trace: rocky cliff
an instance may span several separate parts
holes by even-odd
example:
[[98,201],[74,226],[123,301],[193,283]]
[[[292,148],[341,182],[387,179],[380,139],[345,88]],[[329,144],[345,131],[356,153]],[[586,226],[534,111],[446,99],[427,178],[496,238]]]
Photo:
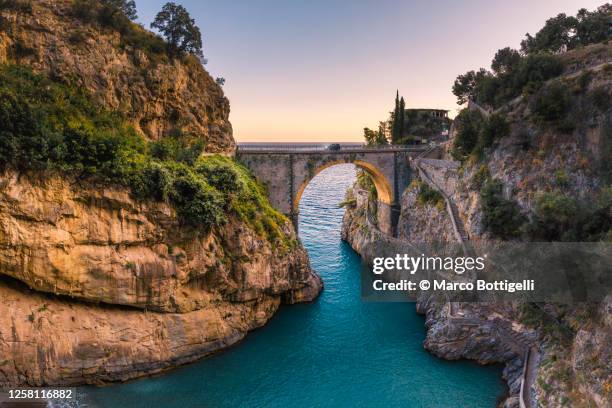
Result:
[[[537,92],[523,96],[485,116],[485,121],[491,121],[491,116],[503,117],[509,126],[506,134],[484,152],[483,160],[467,160],[453,182],[445,184],[472,239],[485,240],[512,239],[516,240],[609,241],[611,212],[609,163],[611,158],[612,126],[611,100],[612,90],[612,47],[604,42],[560,56],[568,68],[564,74],[544,84]],[[608,406],[611,400],[612,371],[609,366],[612,355],[612,327],[609,322],[610,297],[600,304],[544,305],[535,308],[519,305],[520,313],[516,313],[515,320],[526,322],[539,329],[542,358],[537,377],[532,386],[539,402],[548,406]],[[497,203],[516,210],[494,213],[487,190],[493,182],[499,186]],[[553,115],[550,106],[557,105],[558,114]],[[460,137],[460,129],[456,129],[452,138]]]
[[[466,304],[452,304],[439,297],[431,297],[421,294],[416,304],[416,312],[425,315],[427,334],[423,346],[434,355],[448,360],[467,359],[475,360],[482,364],[505,364],[503,375],[508,385],[508,393],[503,400],[506,407],[518,406],[518,401],[523,370],[525,348],[508,339],[513,332],[512,328],[504,330],[501,328],[510,326],[514,323],[497,312],[491,314],[492,308],[486,310]],[[454,236],[448,215],[442,210],[443,206],[436,203],[424,202],[418,199],[420,182],[414,182],[407,188],[402,197],[402,206],[397,239],[383,235],[372,222],[373,216],[368,214],[370,206],[367,199],[357,200],[354,206],[347,208],[343,221],[342,238],[367,260],[386,252],[387,247],[397,248],[402,246],[401,241],[419,244],[434,242],[453,242]],[[361,188],[357,183],[353,188],[357,195]]]
[[[163,162],[176,172],[168,182],[183,182],[181,193],[193,195],[190,210],[181,216],[168,199],[136,199],[127,184],[107,182],[63,170],[55,163],[45,173],[24,163],[20,172],[4,164],[0,177],[0,387],[83,384],[126,380],[190,362],[239,342],[249,331],[265,324],[281,304],[314,300],[323,284],[310,267],[306,252],[299,243],[291,223],[266,204],[262,209],[256,183],[224,157],[225,165],[208,169],[221,172],[249,198],[239,203],[224,192],[223,182],[217,180],[214,188],[186,162]],[[228,120],[229,105],[221,89],[192,56],[169,57],[163,48],[154,50],[147,46],[162,41],[131,22],[122,32],[79,14],[71,1],[13,2],[0,3],[0,63],[25,65],[55,80],[82,88],[103,109],[127,118],[143,138],[150,140],[187,134],[204,142],[206,151],[231,153],[235,145]],[[207,214],[207,200],[218,200],[225,195],[224,220],[201,228],[188,224],[188,216]],[[247,220],[238,210],[250,214]]]
[[[1,299],[0,350],[0,384],[66,384],[122,380],[154,372],[196,359],[234,343],[244,337],[247,331],[265,324],[283,300],[289,303],[312,300],[318,293],[322,284],[310,269],[305,251],[299,247],[282,253],[243,224],[235,221],[206,234],[182,231],[173,210],[163,203],[142,204],[134,202],[124,190],[108,189],[99,190],[76,188],[65,180],[57,178],[37,181],[8,172],[0,180],[0,273],[4,276],[0,282]],[[287,235],[295,234],[287,224]]]
[[179,132],[193,135],[203,139],[207,152],[233,152],[235,148],[229,116],[229,102],[221,89],[193,55],[175,59],[168,56],[163,41],[134,23],[119,28],[99,22],[93,15],[89,2],[82,2],[67,0],[43,0],[31,2],[16,0],[3,3],[0,18],[0,63],[14,63],[27,65],[57,80],[68,82],[86,90],[103,106],[127,116],[135,128],[148,138],[155,139]]
[[[561,56],[562,60],[573,61],[562,75],[541,85],[536,92],[526,93],[493,112],[471,104],[470,109],[478,112],[466,122],[478,129],[478,123],[505,123],[493,144],[465,159],[459,168],[455,168],[456,159],[450,153],[462,130],[455,124],[451,139],[441,150],[446,151],[445,162],[421,160],[420,164],[437,186],[457,207],[459,219],[470,239],[486,242],[498,240],[610,240],[609,162],[612,131],[610,111],[612,47],[608,44],[598,44]],[[509,391],[502,406],[517,407],[521,398],[530,406],[609,406],[612,396],[610,297],[598,304],[450,304],[441,299],[420,297],[416,310],[426,315],[427,336],[423,346],[436,355],[446,359],[468,358],[484,363],[505,363],[504,375]],[[413,243],[436,241],[455,242],[449,217],[440,198],[426,189],[415,170],[415,180],[402,196],[398,238]],[[369,203],[357,200],[354,206],[348,209],[344,219],[343,236],[358,252],[382,245],[367,216]],[[521,394],[521,381],[525,379],[525,391]],[[527,349],[532,357],[525,362]]]

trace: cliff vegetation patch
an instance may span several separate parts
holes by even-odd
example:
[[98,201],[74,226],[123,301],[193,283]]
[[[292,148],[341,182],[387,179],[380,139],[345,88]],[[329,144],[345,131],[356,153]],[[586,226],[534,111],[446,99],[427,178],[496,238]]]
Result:
[[74,85],[56,82],[23,66],[1,65],[0,70],[0,170],[12,169],[31,175],[60,173],[75,178],[77,182],[101,185],[118,185],[129,187],[137,199],[169,202],[175,209],[183,225],[206,231],[223,224],[235,215],[268,240],[289,244],[281,227],[288,221],[270,206],[263,188],[253,179],[248,170],[230,158],[219,156],[201,156],[205,145],[199,137],[179,132],[158,141],[150,142],[141,137],[121,114],[104,109],[92,102],[91,97]]
[[[498,50],[491,63],[491,71],[481,68],[477,71],[472,70],[458,76],[452,89],[460,105],[471,99],[484,107],[497,108],[523,94],[534,94],[547,80],[560,76],[568,65],[573,66],[575,62],[560,55],[569,50],[577,50],[593,44],[609,41],[612,36],[609,26],[612,5],[606,3],[593,11],[582,9],[573,17],[562,13],[546,21],[546,25],[533,36],[528,33],[521,43],[521,49],[517,50],[507,47]],[[550,112],[554,115],[559,111],[554,107]]]

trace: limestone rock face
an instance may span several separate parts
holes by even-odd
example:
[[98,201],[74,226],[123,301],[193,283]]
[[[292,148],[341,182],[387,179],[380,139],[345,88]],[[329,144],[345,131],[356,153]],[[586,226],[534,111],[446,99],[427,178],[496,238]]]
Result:
[[[609,363],[612,355],[612,300],[610,296],[599,304],[546,304],[532,312],[520,303],[463,303],[452,305],[443,298],[422,294],[417,303],[417,312],[426,315],[427,335],[423,345],[427,350],[444,359],[473,359],[483,364],[504,363],[503,376],[508,386],[508,393],[501,407],[518,407],[524,360],[527,348],[536,357],[527,379],[533,406],[610,406],[612,398],[612,376]],[[529,98],[521,97],[499,111],[511,124],[509,134],[492,147],[485,149],[483,160],[475,161],[468,160],[457,170],[440,169],[426,160],[421,160],[421,166],[454,203],[471,240],[489,242],[494,238],[484,229],[479,180],[485,174],[502,183],[504,197],[514,199],[525,216],[531,214],[538,194],[545,191],[555,191],[587,201],[596,199],[594,195],[605,183],[599,168],[610,160],[609,151],[604,149],[610,134],[610,108],[603,112],[594,109],[589,99],[592,92],[612,93],[612,78],[599,59],[594,62],[580,57],[582,71],[560,78],[574,93],[571,104],[577,115],[571,119],[576,128],[568,134],[533,120],[529,111]],[[417,203],[415,189],[408,188],[402,197],[398,237],[411,243],[421,243],[436,240],[454,242],[448,214],[441,208]],[[370,249],[385,247],[384,240],[371,229],[366,216],[367,203],[357,200],[355,206],[347,210],[343,222],[343,238],[358,252],[367,258],[374,256]],[[612,45],[608,43],[584,48],[583,52],[593,52],[609,61],[612,57]],[[587,88],[581,91],[575,85],[576,79],[587,70],[592,79]],[[454,160],[448,151],[452,141],[443,147],[446,161]],[[563,58],[569,58],[572,53],[568,52]]]
[[[5,9],[0,14],[0,63],[16,63],[26,65],[55,79],[70,82],[88,91],[101,104],[111,110],[121,112],[127,116],[136,129],[149,139],[155,140],[172,133],[182,132],[202,139],[208,152],[233,152],[235,148],[229,116],[229,103],[221,88],[194,57],[171,58],[163,54],[149,54],[131,45],[117,31],[94,22],[86,23],[75,15],[72,0],[39,0],[32,3],[32,13]],[[143,38],[151,36],[141,29]]]
[[[319,277],[311,270],[305,250],[300,246],[290,222],[282,228],[288,245],[268,241],[231,214],[227,223],[210,231],[195,231],[181,226],[173,209],[165,203],[138,202],[131,199],[128,188],[88,186],[69,176],[59,177],[52,174],[20,174],[9,171],[0,174],[0,387],[30,385],[63,385],[126,380],[189,362],[233,344],[269,319],[281,304],[314,300],[323,286]],[[99,22],[96,16],[88,19],[76,12],[72,0],[44,0],[29,2],[32,8],[5,6],[0,12],[0,63],[25,65],[55,80],[66,82],[86,90],[102,107],[125,116],[142,135],[149,140],[180,134],[203,141],[206,152],[232,154],[236,148],[229,117],[229,103],[221,88],[193,56],[170,57],[156,37],[135,25],[128,26],[131,37]]]
[[236,343],[242,339],[248,331],[264,324],[279,307],[280,297],[266,296],[245,303],[219,302],[217,306],[186,313],[147,313],[143,311],[91,305],[86,303],[76,303],[48,296],[13,285],[3,283],[0,287],[1,310],[0,317],[0,386],[13,386],[20,384],[33,386],[82,384],[124,380],[154,373],[195,360]]
[[417,203],[418,188],[414,187],[409,187],[402,196],[400,217],[398,225],[398,238],[416,243],[424,243],[432,241],[445,242],[454,242],[455,238],[451,221],[444,205],[439,206],[428,204],[421,204]]
[[[40,181],[8,171],[0,179],[0,360],[0,384],[13,385],[69,384],[121,380],[150,373],[199,358],[238,341],[250,330],[265,324],[282,301],[289,303],[313,300],[322,288],[321,280],[310,269],[306,252],[301,246],[281,250],[235,219],[210,232],[187,231],[179,225],[172,208],[162,203],[140,203],[133,201],[125,190],[76,186],[62,178],[46,178]],[[287,225],[286,235],[295,238],[292,227]]]
[[222,299],[240,302],[254,300],[265,294],[277,296],[309,286],[312,278],[305,251],[300,247],[283,254],[243,224],[234,220],[211,232],[187,231],[180,227],[171,208],[161,203],[143,204],[133,201],[125,190],[114,189],[72,188],[66,180],[58,178],[37,182],[8,172],[0,181],[0,273],[19,280],[38,291],[73,297],[88,301],[130,306],[160,312],[187,312],[204,308]]

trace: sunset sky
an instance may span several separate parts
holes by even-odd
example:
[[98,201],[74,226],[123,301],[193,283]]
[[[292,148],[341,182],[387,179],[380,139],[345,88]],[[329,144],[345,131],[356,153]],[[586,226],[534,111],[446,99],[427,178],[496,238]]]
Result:
[[[226,79],[225,91],[231,103],[231,119],[238,142],[259,141],[361,141],[363,126],[375,128],[379,120],[386,119],[392,107],[396,89],[406,98],[406,107],[425,107],[449,109],[452,116],[458,107],[450,89],[456,76],[470,69],[489,66],[495,51],[506,46],[518,47],[526,32],[535,33],[547,19],[561,12],[574,14],[581,6],[592,10],[606,1],[586,1],[552,0],[540,1],[516,0],[505,2],[477,1],[421,1],[247,0],[213,1],[177,0],[187,8],[201,29],[204,42],[204,52],[209,61],[207,69],[214,77],[221,76]],[[147,27],[166,0],[137,0],[140,21]]]

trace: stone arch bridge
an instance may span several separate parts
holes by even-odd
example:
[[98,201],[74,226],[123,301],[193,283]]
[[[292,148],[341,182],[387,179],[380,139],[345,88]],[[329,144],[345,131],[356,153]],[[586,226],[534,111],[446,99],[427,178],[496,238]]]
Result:
[[399,216],[401,194],[411,181],[411,171],[408,163],[409,157],[415,157],[427,150],[426,146],[405,147],[401,146],[369,147],[353,144],[340,145],[339,150],[331,150],[324,145],[284,144],[243,144],[238,146],[236,156],[246,167],[250,169],[256,178],[267,187],[270,202],[278,210],[291,218],[297,229],[297,223],[301,196],[308,183],[322,170],[337,164],[352,163],[364,170],[371,176],[378,194],[378,224],[381,231],[394,237]]

